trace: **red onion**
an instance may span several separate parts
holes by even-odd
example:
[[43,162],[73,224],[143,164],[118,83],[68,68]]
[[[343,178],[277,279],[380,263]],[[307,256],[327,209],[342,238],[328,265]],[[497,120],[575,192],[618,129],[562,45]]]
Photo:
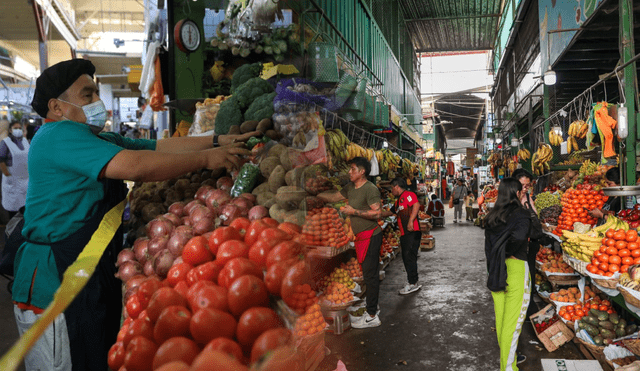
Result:
[[241,193],[239,197],[245,198],[249,201],[254,205],[255,205],[256,201],[256,196],[250,193],[243,193],[242,195]]
[[[128,301],[129,297],[137,293],[138,289],[137,285],[136,287],[132,288],[126,290],[124,296],[124,302],[126,303]],[[127,282],[127,283],[139,276],[146,278],[144,275],[136,275],[128,281]]]
[[193,228],[200,220],[205,219],[212,219],[216,218],[212,210],[208,208],[203,206],[199,206],[199,207],[193,209],[190,216],[190,218]]
[[230,225],[233,220],[237,218],[242,216],[241,214],[241,210],[239,206],[232,204],[227,204],[222,207],[220,218],[222,222],[222,224],[227,226]]
[[234,204],[240,207],[243,216],[247,216],[248,214],[249,208],[250,210],[253,206],[253,205],[250,201],[245,198],[241,197],[239,197],[232,200],[232,204]]
[[128,281],[135,276],[142,273],[141,266],[139,263],[132,261],[128,261],[119,267],[118,273],[115,275],[124,282]]
[[182,255],[182,251],[185,245],[193,236],[193,230],[191,227],[181,226],[186,228],[180,230],[176,229],[168,241],[167,248],[174,256],[178,257]]
[[190,227],[191,225],[191,219],[187,216],[186,216],[182,218],[182,225]]
[[146,280],[146,276],[142,275],[137,275],[128,280],[126,284],[126,288],[127,290],[137,288],[140,284]]
[[143,269],[143,273],[145,276],[149,276],[155,274],[154,265],[152,261],[153,260],[149,260],[144,264]]
[[175,258],[174,263],[173,261],[172,266],[175,265],[183,263],[183,261],[182,256],[178,256],[180,257]]
[[159,252],[166,249],[169,238],[166,236],[159,236],[161,237],[156,237],[151,239],[148,244],[148,252],[149,256],[154,256]]
[[172,204],[171,204],[168,209],[169,212],[174,214],[178,216],[178,217],[182,217],[184,212],[185,204],[182,202],[176,202]]
[[202,235],[214,229],[214,226],[213,219],[207,218],[203,218],[194,224],[193,229],[193,233],[197,236]]
[[221,190],[223,190],[230,191],[233,186],[233,179],[230,177],[225,176],[218,179],[216,183],[216,187]]
[[201,186],[197,191],[194,197],[196,199],[204,203],[209,193],[215,189],[214,187],[205,185],[206,186]]
[[164,250],[159,252],[154,256],[153,263],[153,268],[155,269],[155,273],[162,278],[166,277],[167,274],[172,265],[174,260],[174,256],[168,250]]
[[228,191],[218,189],[211,192],[207,198],[205,202],[207,207],[213,210],[217,210],[222,206],[230,202],[232,198],[231,197]]
[[118,255],[116,264],[116,268],[128,261],[134,261],[135,259],[135,255],[132,250],[133,249],[123,249]]
[[155,237],[166,236],[168,237],[171,233],[173,229],[173,223],[169,220],[163,217],[158,217],[147,224],[146,229],[148,237],[152,239]]
[[136,259],[140,264],[144,264],[150,257],[148,253],[148,247],[149,239],[145,237],[137,239],[134,243],[133,247],[133,251]]
[[183,211],[183,215],[185,216],[189,216],[191,213],[193,208],[197,206],[204,206],[204,204],[198,200],[192,200],[194,201],[190,201],[184,208]]
[[171,212],[162,215],[162,216],[171,222],[174,227],[178,226],[182,224],[182,218],[173,213],[169,213]]
[[251,208],[248,213],[248,217],[250,221],[261,219],[269,216],[269,210],[265,207],[261,205],[256,205]]

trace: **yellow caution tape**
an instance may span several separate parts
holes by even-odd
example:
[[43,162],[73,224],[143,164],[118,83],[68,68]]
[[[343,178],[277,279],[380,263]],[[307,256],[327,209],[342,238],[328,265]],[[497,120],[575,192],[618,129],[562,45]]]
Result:
[[7,371],[15,371],[23,359],[40,337],[59,314],[63,313],[86,285],[94,272],[107,246],[113,238],[122,221],[122,216],[128,197],[106,213],[98,228],[76,260],[64,273],[63,280],[52,301],[42,315],[0,360],[0,370]]

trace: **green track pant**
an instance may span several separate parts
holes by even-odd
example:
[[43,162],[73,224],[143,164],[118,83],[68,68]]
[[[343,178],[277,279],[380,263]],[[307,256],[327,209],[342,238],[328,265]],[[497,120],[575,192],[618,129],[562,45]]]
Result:
[[496,321],[496,329],[498,341],[500,349],[500,371],[517,371],[516,360],[516,350],[519,338],[530,300],[531,289],[530,288],[530,276],[528,266],[526,261],[515,259],[506,259],[507,271],[507,290],[498,292],[492,292]]

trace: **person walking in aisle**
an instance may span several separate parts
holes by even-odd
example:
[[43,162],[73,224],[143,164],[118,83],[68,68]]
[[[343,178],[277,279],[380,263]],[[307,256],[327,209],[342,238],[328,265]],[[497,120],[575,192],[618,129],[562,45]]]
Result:
[[473,221],[473,205],[475,201],[475,199],[472,191],[469,190],[466,195],[464,199],[464,201],[466,212],[466,220],[469,221]]
[[29,149],[29,143],[25,137],[23,127],[21,123],[16,121],[11,123],[8,137],[4,138],[0,143],[0,169],[3,173],[2,180],[2,206],[9,214],[10,220],[25,203],[29,178],[27,164]]
[[445,213],[444,205],[443,205],[442,201],[438,198],[436,194],[431,195],[431,200],[428,205],[426,213],[434,217],[443,217]]
[[[242,164],[239,155],[251,155],[242,142],[261,133],[254,132],[241,135],[171,138],[157,141],[128,139],[114,132],[102,133],[108,114],[94,81],[95,67],[89,60],[74,59],[61,62],[46,69],[36,81],[32,106],[39,115],[47,120],[32,139],[29,157],[29,181],[22,233],[26,240],[17,251],[14,267],[15,278],[12,295],[16,323],[21,336],[33,325],[50,304],[61,283],[64,272],[78,257],[99,227],[105,216],[119,210],[127,195],[125,180],[143,182],[167,180],[205,168],[235,170]],[[120,227],[108,243],[93,274],[84,288],[66,310],[55,319],[25,358],[26,370],[108,370],[107,357],[110,347],[115,343],[122,313],[122,282],[114,276],[117,255],[123,248],[123,233]]]
[[367,290],[366,299],[366,306],[368,315],[363,315],[359,321],[350,323],[353,328],[363,328],[376,327],[381,325],[378,308],[378,300],[380,283],[379,274],[379,254],[382,243],[382,231],[377,222],[382,217],[381,196],[377,186],[367,179],[371,169],[371,164],[366,158],[356,157],[348,162],[350,183],[345,186],[340,192],[324,192],[316,196],[324,201],[332,203],[348,200],[348,205],[342,208],[342,212],[351,217],[351,223],[353,231],[356,236],[355,247],[358,260],[362,265],[363,274]]
[[454,223],[458,223],[457,222],[459,218],[462,222],[462,209],[465,198],[468,192],[468,188],[464,185],[464,181],[461,177],[460,179],[458,179],[456,187],[452,190],[452,197],[454,208]]
[[500,371],[518,371],[517,365],[527,359],[522,355],[516,355],[518,341],[529,304],[531,291],[529,267],[527,263],[527,253],[531,223],[529,211],[525,210],[520,202],[523,191],[522,184],[514,178],[507,178],[502,180],[494,208],[487,215],[485,219],[485,250],[488,274],[487,286],[492,293],[494,304],[497,337],[500,349]]
[[420,246],[421,232],[419,228],[419,223],[417,218],[420,206],[416,194],[407,190],[406,182],[401,178],[395,178],[392,182],[391,192],[397,199],[391,211],[384,211],[382,215],[384,217],[396,214],[401,237],[400,238],[400,243],[403,261],[407,275],[408,282],[403,288],[399,290],[399,294],[406,295],[419,290],[423,286],[418,284],[418,274],[417,263],[418,251]]

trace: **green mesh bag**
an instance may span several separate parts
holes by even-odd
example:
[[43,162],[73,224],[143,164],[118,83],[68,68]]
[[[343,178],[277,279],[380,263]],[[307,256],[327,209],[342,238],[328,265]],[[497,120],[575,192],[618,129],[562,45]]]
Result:
[[378,127],[388,127],[389,125],[389,107],[385,102],[379,101],[380,102],[376,102],[376,114],[375,125]]
[[357,82],[354,93],[352,94],[343,108],[344,111],[354,112],[359,113],[363,112],[365,108],[366,99],[367,95],[366,90],[368,83],[368,79],[364,78],[360,78]]
[[340,78],[337,55],[337,49],[333,44],[326,42],[314,42],[309,44],[308,50],[309,54],[310,80],[317,82],[334,83],[339,82]]

